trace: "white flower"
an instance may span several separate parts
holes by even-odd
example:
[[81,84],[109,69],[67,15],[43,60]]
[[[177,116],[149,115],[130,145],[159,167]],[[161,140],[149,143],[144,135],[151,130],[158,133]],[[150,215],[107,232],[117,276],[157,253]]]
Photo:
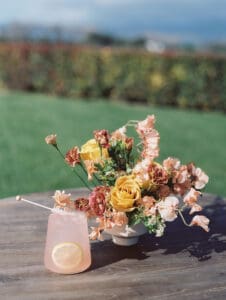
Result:
[[177,218],[177,214],[176,212],[178,208],[179,202],[178,198],[174,196],[169,196],[165,198],[166,199],[161,201],[157,204],[158,210],[161,216],[164,221],[173,221]]

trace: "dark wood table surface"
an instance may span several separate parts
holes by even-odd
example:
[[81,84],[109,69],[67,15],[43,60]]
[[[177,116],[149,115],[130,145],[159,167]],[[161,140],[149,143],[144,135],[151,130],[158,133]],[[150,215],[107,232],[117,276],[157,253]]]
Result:
[[[14,197],[0,200],[0,299],[62,299],[162,299],[219,299],[226,299],[226,200],[218,196],[204,194],[201,203],[205,205],[204,213],[211,219],[211,231],[206,233],[199,228],[186,228],[179,219],[174,222],[168,224],[164,237],[156,238],[150,235],[144,235],[136,246],[126,247],[114,245],[109,237],[103,242],[92,242],[91,246],[92,256],[92,264],[90,269],[80,274],[70,275],[59,275],[45,270],[43,263],[43,257],[48,216],[48,211],[20,202],[16,202]],[[52,192],[26,195],[28,199],[52,206]],[[86,191],[77,189],[69,191],[75,196],[84,195]]]

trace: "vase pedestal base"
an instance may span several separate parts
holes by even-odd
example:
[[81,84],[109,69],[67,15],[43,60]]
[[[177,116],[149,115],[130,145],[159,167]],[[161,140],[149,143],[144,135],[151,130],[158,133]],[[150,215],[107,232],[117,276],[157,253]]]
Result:
[[138,240],[139,240],[139,236],[131,237],[126,237],[116,236],[112,235],[112,240],[114,244],[122,246],[131,246],[137,244]]

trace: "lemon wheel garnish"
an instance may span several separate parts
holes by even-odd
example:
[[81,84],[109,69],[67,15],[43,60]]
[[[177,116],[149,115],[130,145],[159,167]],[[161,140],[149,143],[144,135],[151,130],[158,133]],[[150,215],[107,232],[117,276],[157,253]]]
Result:
[[72,269],[76,267],[81,263],[83,255],[83,251],[81,246],[77,243],[71,242],[65,242],[63,243],[58,244],[53,248],[52,253],[52,259],[54,264],[61,269]]

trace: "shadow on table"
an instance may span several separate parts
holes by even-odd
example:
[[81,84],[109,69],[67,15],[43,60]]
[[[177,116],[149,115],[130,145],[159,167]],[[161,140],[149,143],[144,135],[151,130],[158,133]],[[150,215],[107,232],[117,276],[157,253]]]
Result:
[[[209,233],[204,232],[201,228],[197,227],[187,228],[178,217],[176,221],[167,224],[167,228],[163,237],[159,238],[147,234],[140,238],[140,241],[137,245],[129,247],[118,246],[113,244],[111,240],[106,240],[103,242],[92,243],[92,248],[93,264],[91,269],[95,269],[124,259],[133,259],[143,260],[149,257],[151,251],[165,250],[162,255],[174,254],[186,251],[192,256],[197,258],[200,261],[211,259],[211,254],[214,252],[221,252],[226,251],[226,202],[220,197],[217,195],[211,205],[205,207],[205,209],[201,212],[210,219],[210,227],[211,229]],[[190,220],[192,217],[185,213],[185,219]]]

